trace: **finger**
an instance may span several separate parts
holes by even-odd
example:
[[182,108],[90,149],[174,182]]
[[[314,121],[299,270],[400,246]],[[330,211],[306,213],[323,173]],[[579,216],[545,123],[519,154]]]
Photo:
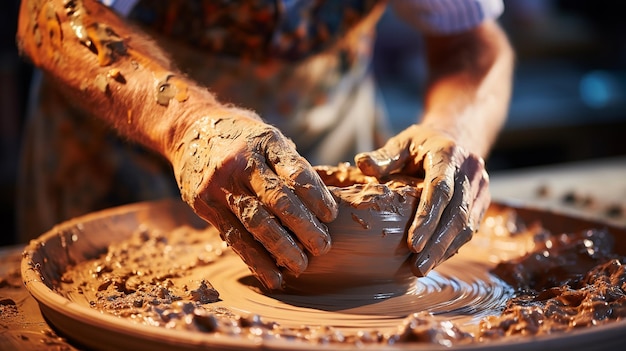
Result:
[[471,183],[470,187],[474,198],[473,204],[470,205],[469,216],[466,227],[457,235],[444,255],[443,259],[438,264],[444,262],[457,253],[460,248],[468,242],[479,229],[479,225],[489,205],[491,198],[488,187],[489,179],[487,172],[484,169],[476,174],[478,174]]
[[484,216],[491,202],[491,194],[489,190],[489,178],[486,171],[482,171],[483,174],[477,186],[478,189],[474,200],[473,205],[470,211],[470,221],[469,225],[476,230],[478,230]]
[[250,185],[252,189],[257,195],[259,199],[266,207],[270,211],[281,221],[281,223],[291,230],[306,249],[312,254],[316,256],[326,253],[330,249],[331,243],[331,238],[325,225],[321,223],[295,194],[265,163],[262,159],[253,157],[249,160],[250,178]]
[[302,201],[306,208],[313,212],[317,218],[325,222],[330,222],[336,218],[338,211],[338,206],[333,196],[309,162],[297,153],[294,148],[285,142],[278,142],[267,148],[266,157],[269,163],[273,165],[274,171],[297,195]]
[[424,161],[425,173],[424,188],[416,211],[416,215],[408,233],[408,243],[410,248],[415,252],[421,252],[426,244],[430,239],[439,224],[443,212],[449,203],[455,190],[454,185],[455,163],[452,162],[450,156],[438,157],[434,161],[432,155],[427,154]]
[[[283,288],[283,279],[282,274],[269,254],[261,244],[257,241],[246,230],[236,217],[226,208],[222,210],[218,210],[213,206],[209,206],[204,202],[201,204],[197,204],[196,209],[201,216],[206,220],[211,222],[219,231],[222,238],[249,268],[251,272],[267,289],[274,290],[279,290]],[[204,217],[207,214],[211,214],[211,216]]]
[[258,200],[252,196],[246,195],[235,195],[229,194],[227,198],[230,207],[232,211],[239,219],[249,233],[251,233],[256,240],[261,243],[274,258],[277,265],[285,267],[297,276],[305,270],[308,264],[308,259],[306,255],[299,247],[292,237],[278,222],[276,218],[272,214],[268,212]]
[[489,176],[485,169],[485,164],[483,159],[473,154],[468,154],[461,166],[459,172],[463,174],[466,174],[470,181],[471,198],[474,200],[470,204],[470,212],[474,211],[477,213],[473,217],[479,220],[482,218],[481,212],[486,209],[486,205],[490,202],[490,196],[488,188],[489,182]]
[[426,244],[421,252],[417,254],[414,260],[414,274],[418,276],[424,276],[437,265],[442,262],[447,251],[455,239],[467,226],[469,214],[469,202],[471,194],[469,189],[470,183],[465,175],[459,174],[456,178],[455,192],[451,200],[445,210],[437,227],[436,232]]
[[442,259],[436,264],[438,265],[444,262],[456,254],[463,245],[470,241],[476,231],[476,230],[471,227],[466,227],[456,236],[446,251]]
[[485,169],[483,158],[470,154],[465,160],[460,168],[460,173],[465,174],[469,179],[470,184],[468,193],[470,194],[469,199],[469,217],[466,225],[475,232],[478,228],[487,209],[490,203],[491,199],[489,188],[489,176]]
[[447,260],[458,252],[461,247],[471,240],[473,234],[477,232],[479,225],[490,202],[490,192],[484,189],[488,189],[483,185],[489,181],[484,178],[480,182],[479,188],[471,210],[470,211],[469,217],[467,225],[454,239],[445,253],[443,258],[437,265]]
[[355,164],[360,169],[363,174],[380,178],[381,177],[403,168],[405,163],[409,156],[409,150],[408,145],[404,142],[398,141],[406,139],[392,138],[382,148],[369,152],[360,153],[355,156]]
[[463,166],[462,171],[467,171],[469,175],[473,175],[469,185],[471,197],[474,199],[469,205],[469,217],[467,221],[466,226],[454,239],[446,251],[442,259],[436,265],[441,264],[457,253],[462,246],[469,242],[477,230],[491,199],[488,187],[489,181],[489,177],[487,173],[484,169],[484,162],[481,158],[471,157],[463,164],[471,163],[473,165],[470,170]]

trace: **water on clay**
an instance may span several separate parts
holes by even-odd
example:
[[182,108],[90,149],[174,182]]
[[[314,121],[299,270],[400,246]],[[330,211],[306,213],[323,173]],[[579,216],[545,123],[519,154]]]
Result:
[[[49,245],[44,248],[31,244],[41,254],[39,268],[55,292],[76,303],[99,312],[116,316],[136,324],[247,339],[297,340],[315,345],[332,343],[389,345],[406,342],[436,343],[444,346],[509,337],[547,334],[606,323],[626,317],[626,295],[621,282],[626,281],[626,258],[615,251],[621,239],[600,228],[589,228],[573,233],[551,233],[538,222],[523,223],[512,208],[490,209],[474,238],[455,255],[424,277],[413,277],[407,264],[410,256],[404,233],[419,195],[419,184],[397,179],[383,184],[358,183],[347,187],[329,187],[338,201],[338,219],[328,224],[333,237],[333,248],[324,255],[310,258],[308,269],[297,279],[285,274],[287,289],[282,292],[265,290],[242,261],[221,239],[216,229],[210,226],[193,227],[185,224],[164,229],[157,224],[168,219],[156,209],[135,227],[120,226],[115,240],[100,238],[103,228],[118,221],[105,217],[103,222],[79,222],[80,227],[92,226],[90,236],[73,227],[48,234]],[[331,170],[329,176],[350,180],[355,175],[352,169]]]
[[331,294],[309,294],[269,293],[264,291],[243,265],[236,264],[230,259],[224,259],[208,270],[213,285],[220,294],[222,301],[217,303],[236,311],[257,314],[268,320],[277,322],[283,326],[299,327],[303,325],[332,325],[336,327],[359,329],[364,328],[395,329],[402,319],[414,312],[425,311],[451,319],[470,323],[487,315],[499,313],[507,299],[511,297],[512,289],[496,277],[486,272],[484,267],[478,263],[472,264],[465,262],[451,262],[423,278],[416,279],[410,290],[400,295],[387,297],[383,286],[380,290],[348,291],[341,290]]
[[[620,282],[626,281],[625,258],[612,250],[624,246],[623,240],[600,229],[586,230],[571,234],[551,234],[536,223],[527,225],[519,222],[513,210],[490,212],[475,237],[455,256],[424,277],[415,279],[398,294],[398,285],[377,285],[342,288],[331,294],[312,290],[308,293],[266,292],[243,263],[222,241],[214,228],[172,224],[173,215],[154,217],[163,209],[129,217],[134,219],[128,224],[114,216],[62,226],[46,235],[41,241],[33,241],[25,253],[23,267],[32,267],[54,292],[101,315],[108,314],[158,333],[159,328],[211,335],[217,335],[234,340],[277,340],[306,342],[313,348],[330,343],[391,345],[408,342],[434,343],[445,346],[571,331],[601,325],[626,318],[626,295]],[[115,239],[92,234],[106,228]],[[156,221],[147,226],[141,223],[146,217]],[[182,337],[176,341],[182,345],[188,340]],[[164,207],[169,213],[173,207]]]
[[[496,260],[507,255],[507,245],[514,245],[510,238],[505,240],[499,256],[491,244],[483,248],[479,239],[474,248],[465,250],[422,278],[415,278],[403,294],[389,294],[396,286],[379,285],[340,290],[332,293],[291,294],[265,291],[238,256],[223,244],[217,232],[211,229],[202,230],[184,227],[168,233],[138,231],[126,241],[112,244],[107,254],[97,259],[81,263],[66,272],[57,291],[74,302],[147,324],[165,325],[170,322],[168,327],[188,328],[181,320],[177,326],[162,317],[169,306],[176,311],[176,302],[193,301],[191,292],[199,287],[203,281],[208,281],[219,294],[219,300],[204,305],[210,310],[227,310],[238,315],[258,315],[265,321],[278,323],[281,327],[298,328],[307,325],[331,326],[345,330],[374,329],[378,332],[394,332],[406,317],[413,313],[425,311],[444,320],[450,320],[470,327],[486,316],[499,314],[508,299],[512,297],[513,291],[507,284],[489,272],[490,260]],[[159,302],[150,292],[149,287],[165,288],[167,292],[161,294]],[[516,239],[515,251],[519,253],[521,237]],[[481,253],[470,255],[466,252]]]
[[[329,224],[329,230],[336,234],[331,251],[325,255],[311,258],[309,269],[298,280],[287,275],[288,289],[284,292],[265,291],[240,258],[222,243],[217,232],[211,228],[199,231],[184,228],[166,233],[150,231],[140,232],[122,243],[113,243],[105,257],[78,265],[64,275],[63,281],[69,283],[60,289],[69,299],[113,314],[126,316],[152,324],[165,324],[184,328],[185,322],[177,326],[171,316],[176,309],[170,302],[195,301],[201,286],[211,285],[219,299],[208,304],[209,309],[223,308],[237,315],[257,315],[284,328],[299,328],[306,325],[331,326],[347,330],[374,329],[378,332],[395,332],[407,316],[419,311],[464,325],[472,325],[484,317],[499,314],[514,292],[508,285],[489,272],[489,255],[458,255],[424,277],[415,278],[407,265],[409,253],[404,233],[419,194],[415,183],[408,187],[404,182],[392,181],[386,184],[358,185],[338,188],[331,187],[339,203],[338,219]],[[347,174],[360,179],[350,168],[328,170],[333,179]],[[367,227],[354,220],[355,216],[368,223]],[[474,253],[481,248],[479,240],[476,247],[468,251]],[[386,279],[387,271],[393,274],[394,279]],[[341,282],[353,278],[354,284]],[[156,288],[156,302],[153,294]]]

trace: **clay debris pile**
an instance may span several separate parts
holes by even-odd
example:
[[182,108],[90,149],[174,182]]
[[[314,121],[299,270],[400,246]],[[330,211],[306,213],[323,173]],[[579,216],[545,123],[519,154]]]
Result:
[[[427,343],[449,346],[555,333],[565,333],[575,328],[586,328],[618,320],[626,315],[624,258],[613,251],[613,238],[609,232],[599,229],[592,229],[577,233],[549,233],[539,226],[525,228],[525,235],[532,235],[535,241],[533,249],[496,265],[492,272],[515,289],[515,296],[509,300],[500,315],[485,317],[472,326],[460,325],[425,312],[416,311],[398,322],[397,330],[391,332],[372,329],[353,330],[313,324],[297,327],[283,326],[258,314],[243,315],[217,303],[221,294],[213,288],[209,276],[199,280],[192,272],[201,271],[203,267],[234,253],[219,240],[219,235],[185,228],[166,233],[155,231],[139,230],[125,241],[111,245],[106,253],[96,259],[80,263],[65,273],[55,289],[72,301],[86,300],[91,308],[145,325],[205,333],[219,333],[233,338],[285,340],[317,344],[394,345],[401,343]],[[519,234],[511,232],[506,234],[512,236]]]

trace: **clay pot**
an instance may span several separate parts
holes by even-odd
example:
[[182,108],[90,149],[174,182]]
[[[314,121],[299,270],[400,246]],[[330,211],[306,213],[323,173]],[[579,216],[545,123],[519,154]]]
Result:
[[422,189],[422,180],[403,176],[395,176],[382,180],[363,175],[357,168],[344,164],[337,167],[323,166],[316,167],[318,172],[333,194],[339,205],[338,218],[327,225],[332,238],[332,246],[329,252],[319,257],[309,256],[309,267],[299,277],[289,276],[285,277],[288,290],[294,290],[300,293],[315,293],[324,292],[358,294],[370,292],[384,297],[407,292],[416,279],[412,274],[407,260],[411,253],[407,244],[407,230],[412,220]]

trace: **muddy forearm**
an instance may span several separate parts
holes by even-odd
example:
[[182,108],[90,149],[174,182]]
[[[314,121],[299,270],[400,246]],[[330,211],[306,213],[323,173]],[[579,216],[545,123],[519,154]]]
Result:
[[215,111],[224,109],[209,92],[175,70],[163,51],[144,34],[127,23],[106,7],[92,0],[23,0],[20,11],[17,40],[21,52],[32,60],[33,64],[55,79],[61,89],[80,106],[111,124],[122,134],[160,152],[169,157],[173,142],[199,114],[208,115]]
[[505,34],[493,20],[485,23],[472,32],[441,40],[441,38],[429,38],[429,63],[432,71],[426,96],[423,123],[450,132],[458,141],[460,145],[482,157],[486,157],[506,118],[510,97],[514,55]]

